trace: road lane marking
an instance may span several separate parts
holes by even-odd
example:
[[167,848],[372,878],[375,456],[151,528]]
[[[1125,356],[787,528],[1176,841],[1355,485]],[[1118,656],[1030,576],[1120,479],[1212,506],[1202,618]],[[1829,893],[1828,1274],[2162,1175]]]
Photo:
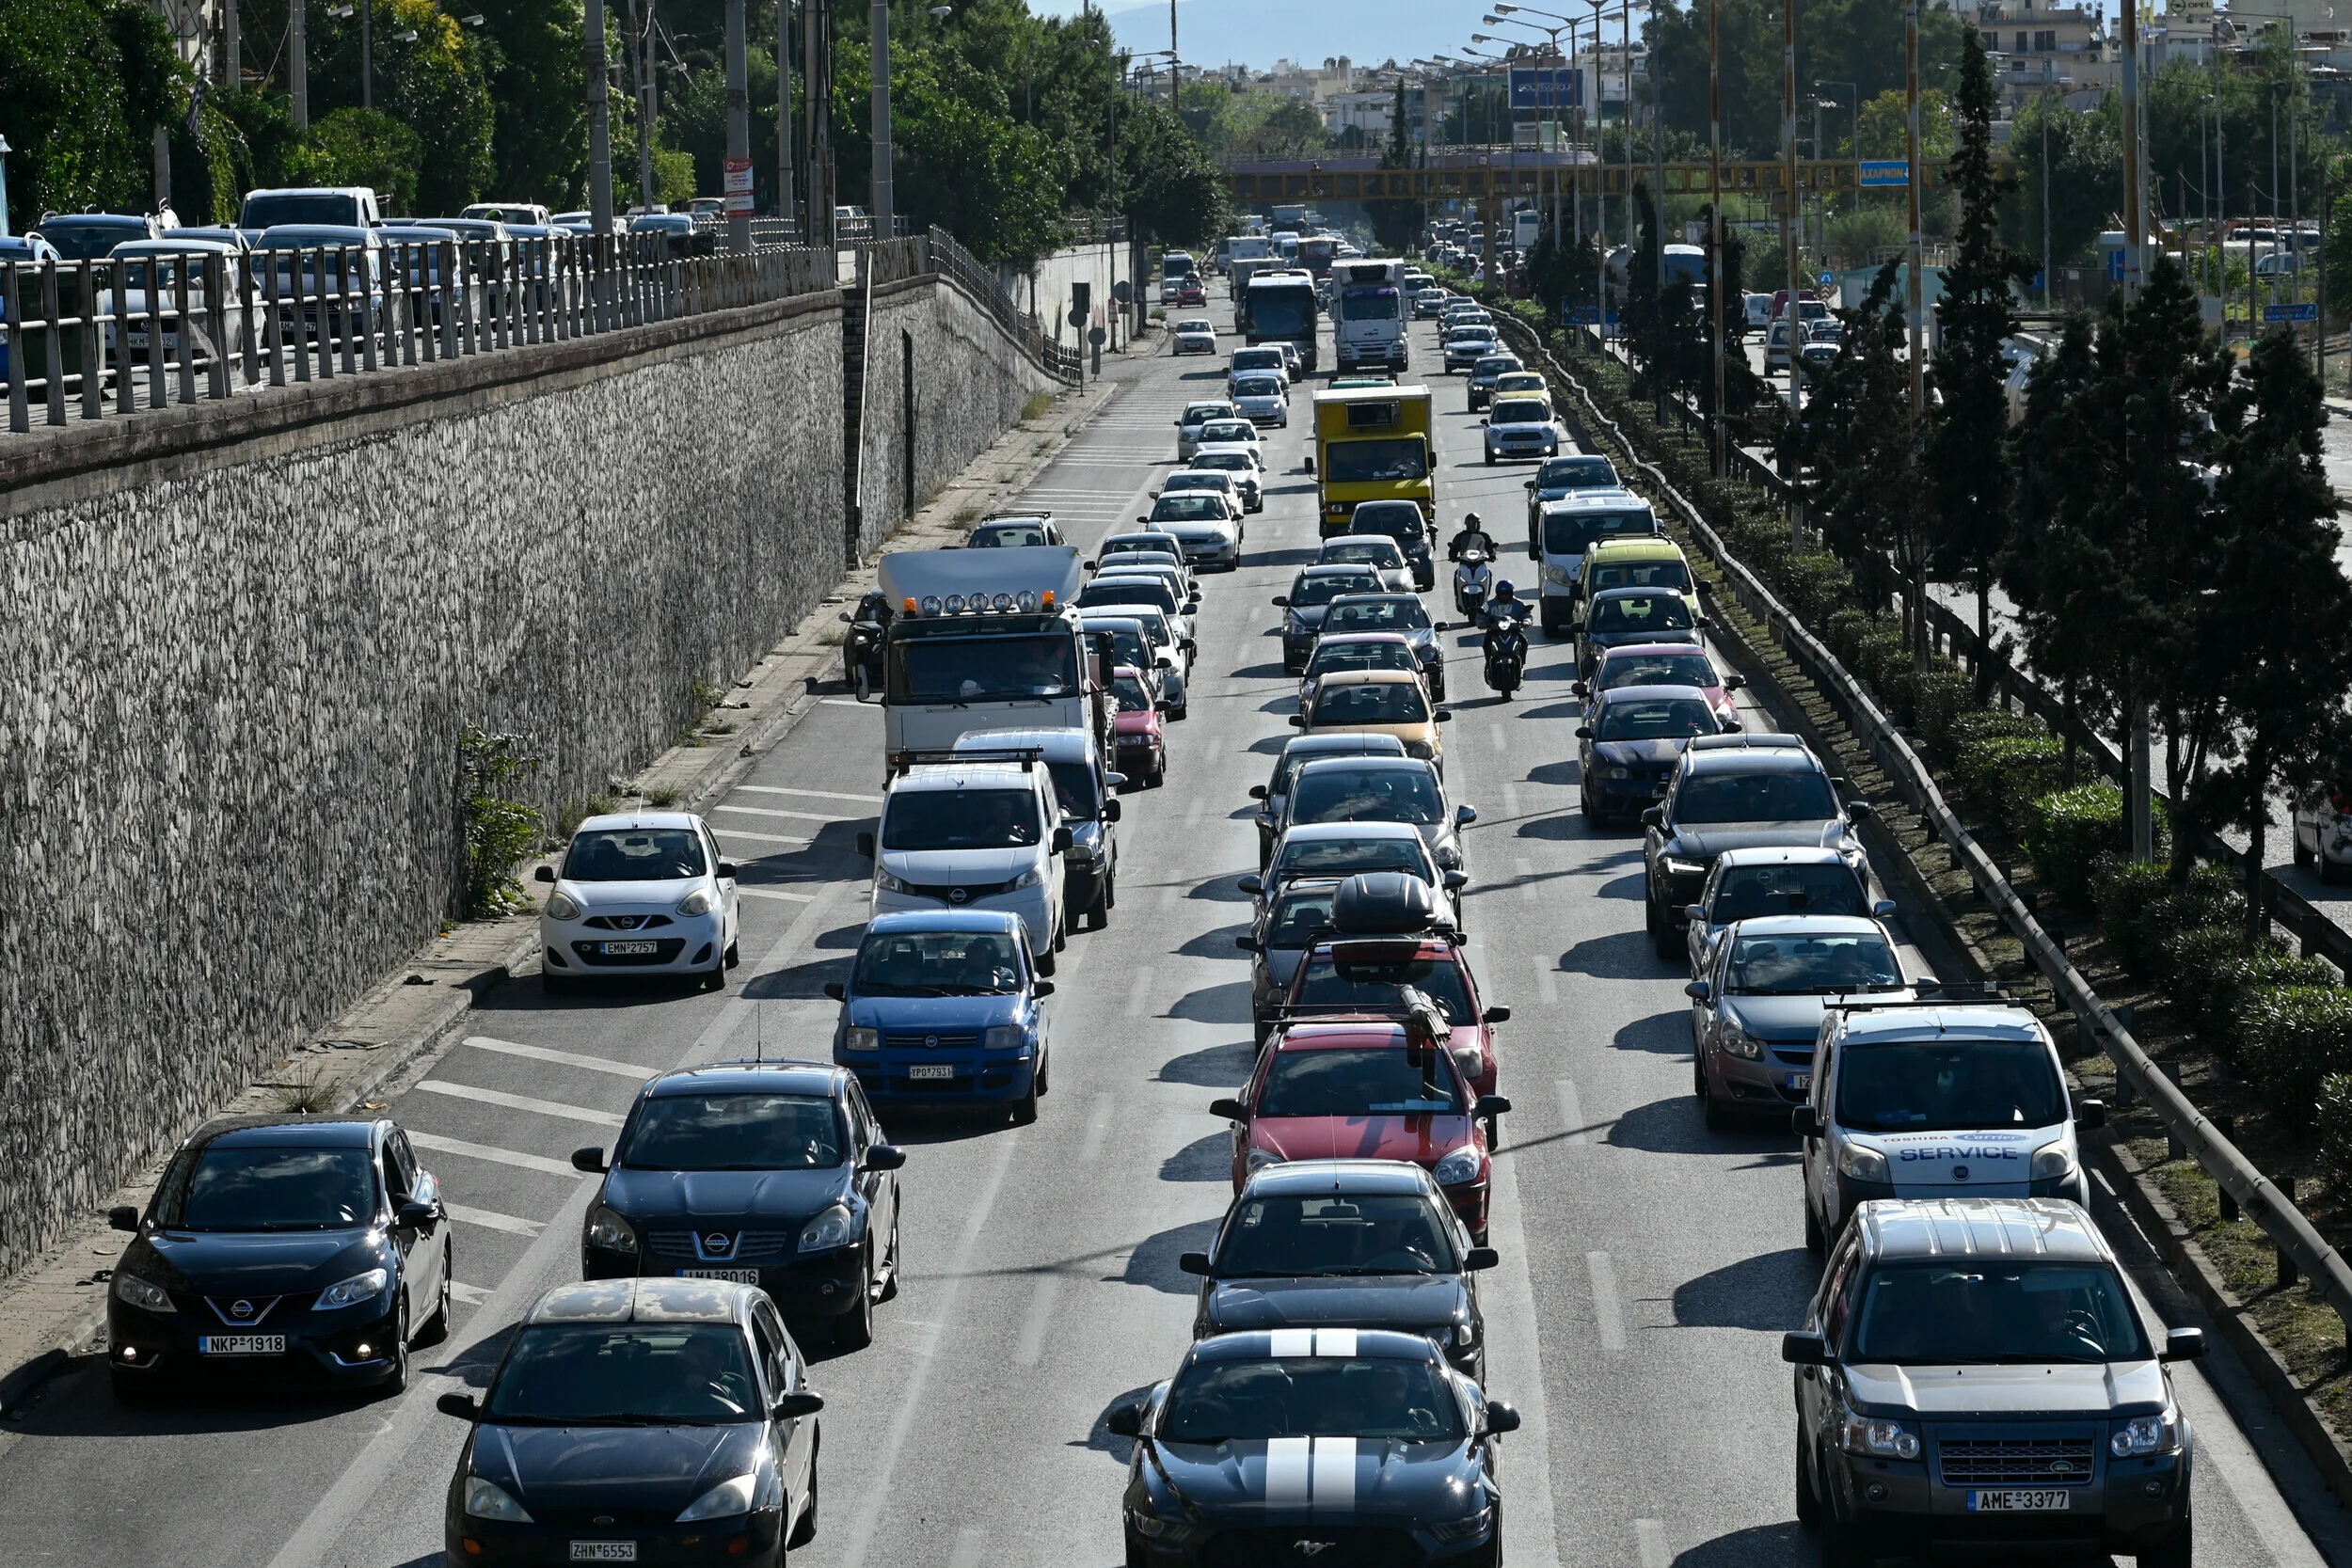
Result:
[[866,820],[869,814],[845,815],[804,812],[722,803],[711,808],[717,811],[771,818],[784,818],[828,823]]
[[491,1292],[480,1287],[469,1285],[453,1278],[450,1283],[450,1289],[453,1298],[462,1304],[470,1307],[481,1307],[490,1299]]
[[1547,1005],[1558,1002],[1557,969],[1555,961],[1538,954],[1533,959],[1540,1000]]
[[1510,1506],[1502,1513],[1507,1559],[1518,1563],[1556,1563],[1558,1551],[1539,1317],[1536,1310],[1522,1210],[1517,1183],[1518,1157],[1507,1147],[1492,1164],[1490,1241],[1502,1255],[1502,1266],[1489,1274],[1492,1294],[1485,1301],[1491,1390],[1505,1390],[1522,1415],[1523,1428],[1509,1439],[1515,1449]]
[[1644,1517],[1634,1522],[1639,1555],[1642,1568],[1670,1568],[1672,1558],[1665,1542],[1662,1521]]
[[1506,781],[1502,785],[1506,816],[1509,820],[1518,820],[1522,815],[1520,800],[1515,783]]
[[[1515,861],[1515,874],[1520,880],[1519,893],[1523,902],[1534,903],[1539,901],[1539,891],[1535,879],[1536,874],[1533,860],[1526,858],[1520,858]],[[1510,805],[1511,816],[1517,817],[1516,802]]]
[[1188,829],[1198,827],[1201,820],[1205,811],[1205,797],[1196,794],[1187,810],[1184,819],[1184,826]]
[[1155,974],[1153,967],[1144,965],[1136,972],[1125,1008],[1127,1016],[1136,1018],[1145,1016],[1149,1008],[1149,999]]
[[532,1220],[462,1205],[444,1202],[443,1206],[449,1216],[460,1223],[518,1235],[536,1237],[547,1227],[546,1222]]
[[745,885],[739,882],[737,892],[740,895],[762,898],[805,903],[812,901],[815,895],[765,887]]
[[947,1568],[981,1568],[987,1554],[988,1531],[983,1526],[966,1525],[958,1531]]
[[1167,880],[1161,891],[1161,906],[1163,910],[1173,911],[1187,890],[1185,875],[1183,871],[1171,869],[1168,874]]
[[1608,1252],[1595,1251],[1586,1253],[1599,1338],[1604,1349],[1617,1351],[1625,1349],[1626,1341],[1622,1311],[1613,1263]]
[[660,1070],[604,1056],[586,1054],[481,1036],[469,1036],[462,1041],[465,1045],[485,1052],[551,1063],[633,1079],[641,1083],[655,1076]]
[[564,1161],[417,1131],[409,1129],[408,1137],[415,1147],[470,1159],[577,1179],[585,1175]]
[[1506,750],[1508,745],[1508,736],[1504,726],[1499,721],[1490,725],[1490,730],[1493,748],[1499,752]]
[[1586,1125],[1576,1086],[1572,1080],[1563,1078],[1555,1081],[1555,1089],[1565,1132],[1563,1141],[1566,1146],[1575,1147],[1585,1143],[1584,1129]]
[[747,830],[727,823],[723,828],[724,836],[729,840],[743,839],[804,846],[813,842],[809,836],[787,835]]
[[866,707],[879,705],[859,701],[852,698],[837,698],[828,697],[819,699],[820,703],[826,705],[840,705],[855,707]]
[[1100,1092],[1093,1097],[1081,1149],[1079,1163],[1082,1168],[1090,1167],[1099,1157],[1106,1140],[1114,1110],[1114,1096],[1107,1092]]
[[1041,1357],[1044,1337],[1061,1284],[1060,1275],[1051,1272],[1039,1275],[1013,1354],[1016,1364],[1025,1367],[1034,1367]]
[[621,1115],[473,1086],[428,1079],[415,1085],[420,1090],[528,1112],[602,1126],[618,1128],[625,1120]]
[[882,804],[884,798],[880,796],[746,784],[736,785],[736,791],[741,793],[772,794],[847,801],[868,804]]

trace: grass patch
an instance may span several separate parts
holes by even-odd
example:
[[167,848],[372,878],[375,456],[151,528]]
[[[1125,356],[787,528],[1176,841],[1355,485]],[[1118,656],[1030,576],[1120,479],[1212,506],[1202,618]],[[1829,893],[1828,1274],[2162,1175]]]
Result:
[[340,1109],[342,1100],[339,1087],[326,1078],[323,1063],[314,1065],[290,1079],[272,1085],[276,1109],[281,1114],[321,1114]]
[[644,798],[648,805],[659,810],[675,809],[682,798],[680,790],[672,785],[660,785],[645,791]]
[[1057,400],[1054,393],[1039,392],[1028,399],[1022,409],[1021,418],[1024,421],[1033,421],[1043,418],[1053,410]]

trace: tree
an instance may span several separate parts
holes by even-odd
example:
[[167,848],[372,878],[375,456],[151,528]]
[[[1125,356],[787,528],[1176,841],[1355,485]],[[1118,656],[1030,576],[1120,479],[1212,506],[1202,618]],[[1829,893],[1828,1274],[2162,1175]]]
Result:
[[410,210],[418,198],[422,153],[419,136],[405,124],[383,112],[349,107],[334,111],[313,124],[298,147],[286,171],[292,183],[366,186],[375,189],[388,210]]
[[[1855,135],[1859,157],[1870,159],[1902,159],[1908,157],[1908,103],[1905,91],[1890,89],[1866,101],[1856,119]],[[1949,158],[1956,150],[1957,138],[1953,103],[1943,90],[1924,87],[1920,96],[1920,154],[1923,159]]]
[[1223,176],[1165,104],[1142,102],[1122,112],[1120,127],[1122,209],[1147,236],[1162,244],[1192,245],[1224,232],[1227,210]]
[[1840,313],[1847,329],[1846,348],[1812,386],[1812,393],[1796,444],[1806,472],[1807,512],[1818,519],[1830,548],[1852,572],[1858,594],[1875,618],[1899,585],[1905,531],[1915,528],[1920,484],[1919,434],[1909,418],[1904,307],[1893,297],[1899,264],[1891,261],[1879,268],[1859,308]]
[[[487,92],[493,106],[493,170],[488,190],[493,198],[538,202],[559,210],[585,205],[588,171],[584,15],[579,0],[469,0],[468,9],[485,18],[480,33]],[[751,52],[755,74],[764,74],[768,89],[764,100],[754,87],[753,120],[757,135],[763,125],[758,104],[775,103],[771,24],[764,31],[768,47]],[[754,164],[773,183],[773,115],[769,114],[763,130],[771,155]]]
[[154,126],[175,124],[186,116],[193,78],[177,60],[169,32],[159,16],[135,0],[0,0],[0,133],[11,146],[9,173],[17,214],[119,209],[147,211],[152,204],[151,139]]
[[[2113,214],[2122,187],[2121,104],[2111,101],[2090,114],[2077,113],[2054,92],[2027,103],[2016,116],[2007,149],[2019,167],[2019,184],[2005,203],[2004,225],[2009,241],[2039,255],[2043,247],[2043,215],[2049,214],[2049,264],[2066,264],[2089,256],[2102,231],[2117,226]],[[2043,156],[2045,140],[2048,153],[2046,176]]]
[[[1424,203],[1412,198],[1386,198],[1366,202],[1367,214],[1379,248],[1385,254],[1400,256],[1412,255],[1422,232],[1425,216]],[[1406,97],[1404,78],[1399,75],[1391,108],[1390,132],[1379,166],[1382,170],[1409,170],[1414,163],[1407,130]]]
[[[1803,0],[1797,44],[1797,79],[1801,84],[1820,80],[1856,83],[1865,103],[1884,92],[1900,92],[1905,83],[1905,0]],[[1777,0],[1723,0],[1721,25],[1724,127],[1725,152],[1769,153],[1778,146],[1784,90],[1782,14]],[[1684,6],[1663,5],[1647,26],[1668,129],[1705,140],[1708,128],[1708,17],[1702,0]],[[1921,10],[1919,57],[1924,62],[1957,61],[1963,24],[1949,7],[1930,4]],[[1943,71],[1923,67],[1924,87],[1941,87]]]

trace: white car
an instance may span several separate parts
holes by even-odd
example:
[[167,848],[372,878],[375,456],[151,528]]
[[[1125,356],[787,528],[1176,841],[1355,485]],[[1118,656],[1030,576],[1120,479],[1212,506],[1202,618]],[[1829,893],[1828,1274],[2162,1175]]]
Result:
[[1164,494],[1189,491],[1208,491],[1223,497],[1236,513],[1245,512],[1248,508],[1232,475],[1220,469],[1186,468],[1169,475],[1160,489],[1151,492],[1154,499]]
[[1234,405],[1228,400],[1189,403],[1175,422],[1178,434],[1178,457],[1180,461],[1191,461],[1201,442],[1202,427],[1211,420],[1232,422],[1238,418]]
[[1217,350],[1216,327],[1206,319],[1189,319],[1178,323],[1175,329],[1174,349],[1175,354],[1216,354]]
[[1248,513],[1263,511],[1263,489],[1259,474],[1260,461],[1247,449],[1237,444],[1222,444],[1215,447],[1205,447],[1197,452],[1191,467],[1193,470],[1211,470],[1229,473]]
[[895,774],[882,805],[877,833],[859,833],[855,847],[874,862],[868,918],[898,911],[994,910],[1014,913],[1023,920],[1041,974],[1051,974],[1066,940],[1063,914],[1063,860],[1075,839],[1061,822],[1059,806],[1042,756],[1012,750],[1000,753],[974,750],[967,760],[912,763]]
[[1411,593],[1416,591],[1412,571],[1394,538],[1379,534],[1344,534],[1324,541],[1314,564],[1348,563],[1364,565],[1375,573],[1386,592]]
[[1171,535],[1179,542],[1185,563],[1197,569],[1214,567],[1237,570],[1244,526],[1239,509],[1230,497],[1200,491],[1179,491],[1159,496],[1144,526]]
[[2331,886],[2342,879],[2346,866],[2352,864],[2352,796],[2340,782],[2326,782],[2313,786],[2296,797],[2292,808],[2292,852],[2296,866],[2315,867],[2319,881]]
[[560,867],[541,866],[536,879],[552,884],[540,916],[544,990],[560,995],[580,979],[694,974],[709,989],[724,989],[726,969],[739,960],[739,918],[736,866],[723,858],[708,826],[689,812],[648,812],[593,816],[577,827]]
[[1229,360],[1229,384],[1251,373],[1273,373],[1282,378],[1286,394],[1293,383],[1291,358],[1282,347],[1275,345],[1261,345],[1233,350]]
[[1261,435],[1255,424],[1247,419],[1236,416],[1204,421],[1200,432],[1196,452],[1213,446],[1238,445],[1247,448],[1257,459],[1262,471],[1264,466]]
[[1241,414],[1256,424],[1286,429],[1288,424],[1288,385],[1282,378],[1268,372],[1255,372],[1234,376],[1232,386],[1233,400]]
[[1561,427],[1549,404],[1542,399],[1510,395],[1496,401],[1485,421],[1485,460],[1490,466],[1502,459],[1558,456],[1562,438]]

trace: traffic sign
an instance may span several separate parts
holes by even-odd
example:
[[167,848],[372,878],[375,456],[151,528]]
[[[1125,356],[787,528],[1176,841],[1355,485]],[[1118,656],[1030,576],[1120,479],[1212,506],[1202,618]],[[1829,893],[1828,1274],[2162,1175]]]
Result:
[[1864,160],[1859,163],[1859,185],[1863,188],[1903,188],[1909,185],[1909,166],[1907,160]]
[[[1562,311],[1564,324],[1573,325],[1597,325],[1603,324],[1599,307],[1575,305],[1564,302]],[[1613,326],[1621,321],[1619,311],[1611,310],[1607,316],[1607,324]]]
[[2264,318],[2266,322],[2280,323],[2311,323],[2318,320],[2318,308],[2315,302],[2297,304],[2266,304],[2264,309]]
[[1835,277],[1833,273],[1825,270],[1819,275],[1818,282],[1821,288],[1829,288],[1835,286]]

